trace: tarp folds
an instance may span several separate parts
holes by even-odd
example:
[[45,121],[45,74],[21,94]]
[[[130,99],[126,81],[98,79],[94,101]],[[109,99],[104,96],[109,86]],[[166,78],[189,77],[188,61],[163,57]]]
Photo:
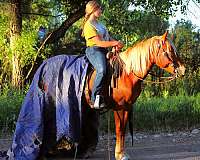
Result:
[[[11,147],[8,153],[10,159],[21,160],[35,160],[39,153],[41,143],[43,143],[46,135],[49,136],[46,133],[54,137],[54,141],[58,141],[63,137],[68,137],[74,142],[79,142],[80,138],[81,124],[81,100],[88,64],[85,56],[74,56],[60,55],[51,58],[43,62],[37,71],[34,77],[29,90],[26,96],[20,112],[16,126],[16,129],[13,138],[13,142]],[[48,126],[44,126],[45,123]]]

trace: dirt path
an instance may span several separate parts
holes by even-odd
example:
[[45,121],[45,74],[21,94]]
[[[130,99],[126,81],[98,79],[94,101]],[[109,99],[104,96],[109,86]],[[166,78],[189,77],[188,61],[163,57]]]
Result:
[[[157,134],[135,133],[134,136],[134,142],[132,147],[131,142],[131,136],[127,135],[126,146],[126,150],[129,155],[130,155],[131,159],[132,160],[200,160],[200,133],[197,133],[193,134],[189,132],[180,132],[178,133],[165,133]],[[107,160],[109,159],[108,154],[108,143],[107,136],[100,136],[99,141],[99,145],[98,143],[97,149],[93,155],[90,159],[93,160]],[[0,148],[1,150],[5,150],[9,147],[10,143],[11,143],[10,138],[5,139],[1,138],[3,139],[0,139]],[[110,148],[111,160],[114,160],[114,150],[115,136],[111,135],[113,136],[110,136]],[[52,158],[48,160],[66,160],[66,158]]]
[[[151,146],[135,147],[128,147],[127,149],[127,153],[130,155],[131,159],[132,160],[200,160],[200,144],[192,144],[182,145],[178,144],[180,145],[165,145],[157,146],[149,147]],[[106,153],[102,151],[96,151],[94,155],[93,155],[91,159],[94,160],[104,160],[102,159],[109,160],[107,151]],[[112,155],[111,159],[114,160],[114,156]]]
[[[131,145],[131,137],[127,136],[126,146],[126,150],[129,155],[130,155],[131,159],[132,160],[200,160],[200,133],[192,134],[189,132],[178,132],[180,133],[175,133],[171,134],[167,133],[157,134],[148,135],[150,134],[143,134],[139,133],[134,136],[134,143],[132,147]],[[108,160],[108,149],[105,147],[103,148],[102,146],[108,146],[105,144],[103,145],[107,140],[106,136],[105,138],[102,138],[101,143],[98,145],[97,150],[94,154],[92,158],[93,160],[100,159],[98,160],[103,159]],[[112,148],[112,153],[111,151],[112,156],[112,160],[114,159],[114,148]],[[112,146],[114,146],[114,142],[115,140],[113,138],[112,142]]]

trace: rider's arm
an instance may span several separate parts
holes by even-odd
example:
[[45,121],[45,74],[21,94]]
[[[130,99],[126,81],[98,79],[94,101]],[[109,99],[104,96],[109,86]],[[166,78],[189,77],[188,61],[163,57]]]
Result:
[[102,39],[100,35],[98,33],[94,26],[90,24],[92,23],[88,22],[87,22],[84,27],[84,35],[87,42],[90,47],[90,45],[94,46],[93,45],[106,48],[108,47],[112,47],[117,46],[120,48],[124,47],[123,46],[123,44],[119,41],[113,40],[115,39],[111,40],[111,39],[107,41],[103,40]]
[[106,47],[104,48],[108,47],[112,47],[120,45],[121,42],[115,40],[107,41],[101,40],[100,36],[98,35],[95,36],[91,38],[92,40],[96,45],[97,46],[102,47]]

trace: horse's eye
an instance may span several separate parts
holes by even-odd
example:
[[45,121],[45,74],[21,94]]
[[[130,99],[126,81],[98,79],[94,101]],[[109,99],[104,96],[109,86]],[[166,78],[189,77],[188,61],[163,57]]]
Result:
[[169,56],[169,55],[165,50],[163,53],[163,57],[164,56],[169,59],[170,59]]

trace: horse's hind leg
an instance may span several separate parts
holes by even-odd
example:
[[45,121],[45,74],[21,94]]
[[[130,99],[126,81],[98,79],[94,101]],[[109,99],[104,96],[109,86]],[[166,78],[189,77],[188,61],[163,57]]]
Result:
[[127,154],[127,156],[126,157],[125,150],[125,134],[126,126],[128,118],[128,111],[122,110],[120,111],[114,111],[115,124],[116,132],[116,141],[115,152],[115,156],[116,160],[121,160],[122,158],[127,159],[129,159]]
[[87,158],[91,156],[96,149],[96,148],[98,141],[98,135],[99,117],[99,113],[93,109],[91,109],[87,104],[83,105],[82,124],[81,140],[80,144],[78,148],[78,150],[80,157],[85,158]]

